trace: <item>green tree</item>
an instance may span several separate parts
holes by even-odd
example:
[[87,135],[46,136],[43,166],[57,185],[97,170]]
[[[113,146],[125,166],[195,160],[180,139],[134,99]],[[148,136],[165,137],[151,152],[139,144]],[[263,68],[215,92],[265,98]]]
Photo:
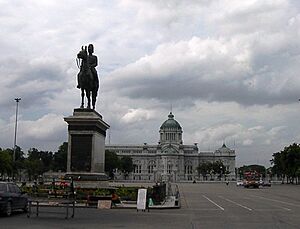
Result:
[[[15,153],[15,165],[14,163],[15,168],[15,172],[19,175],[20,175],[20,171],[25,168],[24,162],[25,160],[24,152],[22,150],[19,146],[16,146]],[[12,151],[12,156],[13,154],[13,149]]]
[[123,173],[124,173],[125,179],[127,178],[128,174],[134,170],[134,167],[132,159],[130,156],[123,156],[120,160],[120,167]]
[[50,151],[40,151],[40,160],[42,161],[43,167],[42,171],[45,172],[53,169],[53,153]]
[[296,172],[296,176],[297,180],[296,183],[299,184],[300,178],[300,168],[299,166]]
[[37,179],[38,176],[43,174],[45,171],[46,166],[44,165],[43,158],[45,162],[45,152],[39,150],[35,148],[32,148],[28,150],[28,156],[25,161],[25,167],[29,180],[36,179]]
[[65,172],[67,169],[67,160],[68,144],[67,142],[63,142],[63,144],[59,146],[59,147],[58,151],[54,154],[53,159],[53,170],[56,171],[60,171],[58,170]]
[[222,161],[216,161],[214,162],[213,162],[211,166],[214,173],[214,174],[218,174],[218,175],[221,179],[222,175],[225,175],[226,169],[226,168],[223,163]]
[[285,162],[286,166],[286,175],[288,176],[289,180],[290,183],[294,183],[294,181],[296,177],[297,171],[300,167],[300,146],[297,144],[295,143],[284,149],[285,153],[286,152]]
[[13,161],[13,157],[14,151],[15,150],[8,148],[4,150],[3,151],[0,147],[0,172],[2,176],[6,175],[7,176],[12,176],[17,179],[18,179],[18,175],[19,177],[23,168],[24,170],[25,166],[24,164],[25,160],[24,153],[20,147],[18,146],[16,146],[15,151],[15,161]]
[[32,179],[37,179],[40,174],[41,176],[43,169],[43,165],[41,161],[42,160],[35,159],[29,160],[28,157],[25,161],[25,167],[28,177],[29,181],[34,180]]
[[106,150],[105,153],[105,170],[111,178],[114,178],[114,170],[121,167],[121,163],[120,160],[115,152],[113,152]]
[[28,151],[28,155],[27,159],[30,160],[36,160],[40,159],[40,151],[39,153],[38,149],[34,148],[30,148]]
[[35,148],[31,148],[28,152],[28,156],[27,160],[32,161],[40,161],[41,164],[40,169],[41,170],[40,173],[43,173],[52,169],[53,157],[53,153],[48,151],[39,151],[39,150]]
[[205,162],[200,164],[199,164],[197,168],[196,168],[198,172],[199,176],[201,174],[206,181],[207,179],[207,175],[211,173],[210,172],[212,169],[212,163],[210,162]]
[[[24,163],[25,161],[24,153],[20,147],[18,146],[16,146],[15,151],[15,162],[13,163],[14,175],[17,180],[19,179],[17,178],[21,176],[21,172],[25,167]],[[13,156],[13,150],[11,150],[12,154]]]
[[299,144],[294,143],[289,146],[284,148],[285,149],[281,151],[273,154],[273,158],[271,161],[272,165],[273,165],[272,169],[272,173],[277,175],[278,176],[282,177],[282,183],[286,177],[288,183],[294,183],[295,179],[297,184],[299,180],[299,178],[298,171],[300,167],[300,148]]
[[13,167],[12,156],[7,150],[1,150],[0,148],[0,171],[1,177],[5,176],[9,176],[11,175],[13,171]]
[[272,169],[272,173],[277,175],[277,177],[281,177],[283,182],[285,175],[285,164],[283,158],[283,153],[279,152],[273,154],[273,159],[271,160],[271,164],[273,165]]
[[[16,146],[15,153],[15,160],[18,161],[23,161],[25,159],[24,154],[24,153],[20,147],[18,146]],[[12,149],[12,153],[13,155],[13,151]]]

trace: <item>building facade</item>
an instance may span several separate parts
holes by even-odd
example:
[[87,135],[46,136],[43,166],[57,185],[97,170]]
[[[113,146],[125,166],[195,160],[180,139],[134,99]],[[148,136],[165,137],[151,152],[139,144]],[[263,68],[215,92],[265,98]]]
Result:
[[[226,168],[227,174],[227,179],[235,179],[235,150],[228,149],[225,144],[220,148],[214,151],[200,151],[196,143],[192,145],[184,145],[182,138],[183,133],[182,128],[178,122],[174,118],[174,116],[171,111],[166,121],[164,121],[159,130],[160,140],[157,145],[150,145],[146,143],[142,145],[106,145],[105,149],[115,153],[120,157],[125,156],[129,156],[132,158],[134,165],[134,171],[128,175],[127,179],[134,180],[153,181],[151,182],[164,181],[177,182],[198,179],[204,179],[198,174],[197,167],[203,163],[210,162],[221,161]],[[115,179],[124,179],[124,175],[120,172],[116,171],[115,175]]]

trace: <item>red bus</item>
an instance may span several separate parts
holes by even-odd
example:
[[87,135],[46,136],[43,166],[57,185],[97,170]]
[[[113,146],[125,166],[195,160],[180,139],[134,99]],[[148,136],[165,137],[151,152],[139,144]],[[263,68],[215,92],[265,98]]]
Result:
[[248,171],[244,173],[244,178],[243,185],[245,188],[249,188],[251,187],[255,188],[259,188],[260,174],[258,172],[254,171]]

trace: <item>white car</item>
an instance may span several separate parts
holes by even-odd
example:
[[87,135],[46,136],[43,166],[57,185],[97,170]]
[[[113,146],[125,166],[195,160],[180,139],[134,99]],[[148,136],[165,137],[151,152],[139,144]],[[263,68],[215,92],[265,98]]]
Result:
[[243,186],[243,181],[239,180],[238,182],[237,180],[236,186]]

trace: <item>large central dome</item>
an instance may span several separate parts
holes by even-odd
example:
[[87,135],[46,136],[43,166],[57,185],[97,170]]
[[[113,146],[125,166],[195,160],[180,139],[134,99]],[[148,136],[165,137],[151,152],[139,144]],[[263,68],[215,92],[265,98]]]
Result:
[[170,114],[168,116],[168,120],[167,120],[161,125],[160,129],[177,129],[181,130],[182,129],[179,123],[174,119],[174,116],[171,111]]

